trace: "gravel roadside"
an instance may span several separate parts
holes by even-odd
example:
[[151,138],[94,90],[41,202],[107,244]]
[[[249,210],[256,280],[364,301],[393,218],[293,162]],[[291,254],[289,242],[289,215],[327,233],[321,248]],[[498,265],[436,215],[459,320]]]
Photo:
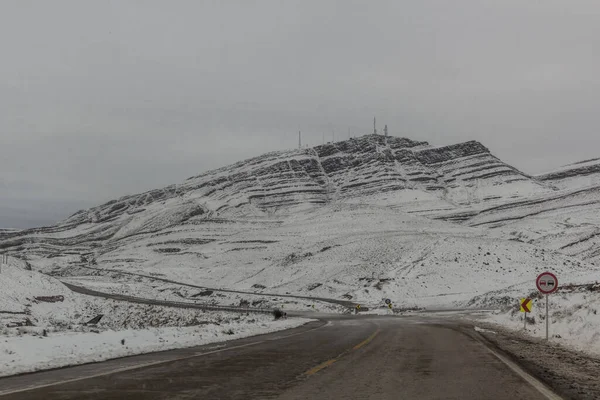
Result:
[[476,326],[484,329],[477,329],[481,336],[488,341],[491,346],[500,349],[531,374],[543,381],[557,393],[566,399],[589,400],[600,399],[600,357],[573,350],[552,342],[548,343],[545,340],[529,336],[524,331],[513,331],[497,325],[479,322],[475,322]]

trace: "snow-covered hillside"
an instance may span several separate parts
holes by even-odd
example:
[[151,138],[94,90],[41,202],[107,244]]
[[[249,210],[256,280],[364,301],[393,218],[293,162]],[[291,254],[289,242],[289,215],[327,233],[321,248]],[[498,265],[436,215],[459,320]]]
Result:
[[[464,303],[474,296],[498,288],[529,281],[550,265],[555,272],[588,273],[592,267],[588,264],[574,261],[557,252],[540,249],[530,244],[487,236],[487,230],[437,221],[385,207],[351,204],[337,204],[277,219],[255,217],[235,220],[211,219],[174,227],[159,234],[143,234],[120,240],[104,252],[83,262],[76,256],[30,259],[32,263],[49,273],[67,277],[96,274],[91,268],[117,270],[170,279],[179,282],[212,288],[227,288],[259,293],[289,293],[307,296],[345,299],[373,307],[390,297],[397,306],[452,306]],[[108,283],[136,283],[135,277],[116,274],[103,274],[96,277],[93,286],[103,279]]]
[[511,203],[485,209],[468,219],[467,224],[474,227],[486,228],[490,233],[499,234],[506,238],[527,242],[545,248],[552,249],[594,264],[599,264],[600,258],[600,186],[581,189],[571,189],[562,191],[549,195],[534,197],[528,200]]
[[[78,276],[100,275],[86,282],[115,288],[120,281],[128,282],[127,290],[147,290],[131,284],[136,278],[112,273],[121,271],[213,288],[334,298],[376,305],[389,296],[397,305],[448,306],[467,303],[471,298],[492,290],[531,281],[539,271],[549,269],[562,274],[585,274],[593,271],[600,251],[596,237],[600,229],[596,207],[600,200],[596,187],[560,190],[554,178],[529,176],[495,158],[484,145],[473,141],[441,148],[408,139],[371,135],[308,149],[274,152],[193,177],[181,184],[121,199],[78,213],[57,226],[14,232],[0,232],[0,250],[27,260],[35,269],[77,281]],[[213,297],[211,301],[229,301],[242,299]],[[89,268],[114,271],[107,275]]]
[[548,183],[561,189],[574,189],[592,186],[600,186],[600,158],[587,160],[567,165],[553,171],[537,176],[536,178],[541,181]]
[[[73,293],[56,279],[38,272],[27,270],[26,264],[10,257],[8,263],[0,265],[0,376],[102,360],[111,358],[181,347],[192,346],[227,340],[294,327],[308,321],[300,319],[290,319],[274,321],[272,315],[258,314],[249,315],[223,312],[202,312],[198,310],[136,304],[102,299]],[[99,316],[100,320],[90,324],[91,319]]]

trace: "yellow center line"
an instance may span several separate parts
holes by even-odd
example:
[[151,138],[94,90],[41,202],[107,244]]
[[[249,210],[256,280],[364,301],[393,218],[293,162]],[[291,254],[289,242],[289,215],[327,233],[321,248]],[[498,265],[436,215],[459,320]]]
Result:
[[337,359],[331,359],[305,372],[305,375],[313,375],[325,368],[326,368],[331,365],[337,361]]
[[379,329],[376,331],[370,336],[367,339],[353,347],[352,351],[353,350],[357,350],[359,349],[370,342],[377,336],[380,331]]
[[324,362],[312,368],[304,373],[304,375],[310,376],[315,374],[324,369],[332,365],[342,357],[352,351],[357,350],[371,342],[379,333],[380,331],[379,329],[376,331],[366,339],[360,343],[356,345],[351,349],[344,352],[337,357]]

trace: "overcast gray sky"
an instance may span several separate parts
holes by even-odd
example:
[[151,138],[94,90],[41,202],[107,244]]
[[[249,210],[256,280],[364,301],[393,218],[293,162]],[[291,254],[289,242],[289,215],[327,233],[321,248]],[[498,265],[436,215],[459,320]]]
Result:
[[125,195],[180,182],[191,175],[272,150],[295,147],[299,128],[308,144],[320,144],[324,131],[339,138],[370,132],[373,115],[389,126],[390,134],[444,145],[473,139],[481,141],[503,160],[529,173],[539,173],[565,163],[600,156],[600,50],[600,3],[596,0],[403,0],[341,1],[314,0],[166,1],[3,0],[0,6],[0,226],[25,227],[51,223],[83,208]]

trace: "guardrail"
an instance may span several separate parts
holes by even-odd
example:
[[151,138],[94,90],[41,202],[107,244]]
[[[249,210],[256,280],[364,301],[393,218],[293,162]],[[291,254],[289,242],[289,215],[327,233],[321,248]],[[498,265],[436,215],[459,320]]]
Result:
[[102,298],[141,304],[155,305],[162,306],[180,308],[190,308],[211,311],[224,311],[246,313],[256,313],[269,314],[274,312],[275,309],[229,306],[222,306],[185,302],[179,302],[141,298],[133,296],[124,295],[101,292],[63,282],[62,283],[72,291],[78,293]]

